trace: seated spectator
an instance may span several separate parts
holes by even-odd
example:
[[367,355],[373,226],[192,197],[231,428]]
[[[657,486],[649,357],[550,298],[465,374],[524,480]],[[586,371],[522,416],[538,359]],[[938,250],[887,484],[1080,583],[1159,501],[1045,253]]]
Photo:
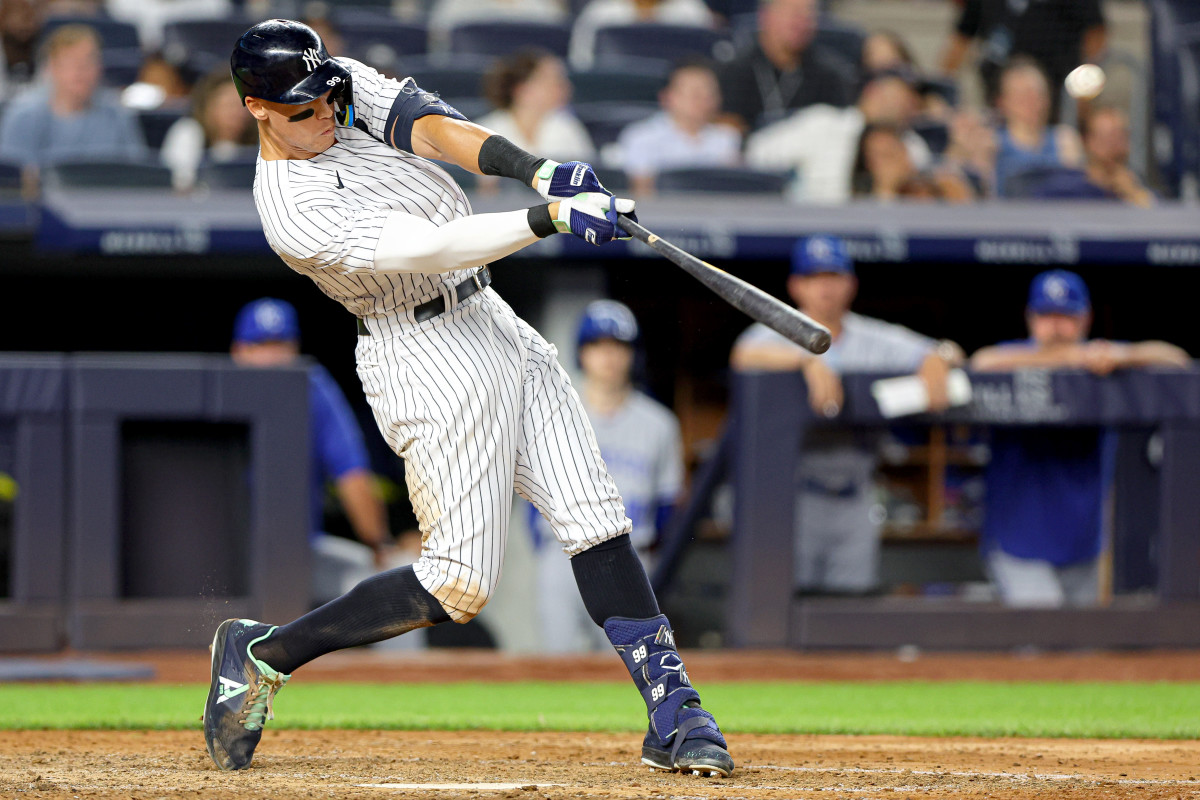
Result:
[[622,167],[629,175],[634,193],[652,193],[656,174],[664,170],[689,167],[736,165],[740,160],[741,135],[732,127],[714,123],[720,104],[719,86],[712,68],[705,61],[685,61],[673,68],[659,97],[662,111],[647,119],[630,125],[623,130],[618,141]]
[[433,3],[428,20],[431,49],[444,51],[448,46],[450,30],[458,25],[496,21],[525,21],[537,23],[558,23],[567,21],[567,10],[563,0],[437,0]]
[[848,63],[836,53],[812,42],[817,29],[818,0],[760,0],[756,40],[718,70],[725,111],[735,118],[744,130],[752,130],[783,118],[792,111],[817,104],[843,107],[853,103],[857,79],[855,65]]
[[856,106],[841,109],[824,103],[795,112],[791,117],[762,129],[748,138],[746,148],[746,163],[753,168],[768,170],[796,169],[797,177],[791,191],[792,198],[799,202],[833,204],[847,202],[851,196],[852,177],[858,144],[864,128],[869,124],[893,125],[899,131],[914,168],[922,171],[931,165],[932,157],[924,140],[908,128],[920,105],[915,76],[909,72],[893,70],[874,75],[864,85]]
[[175,188],[181,190],[190,189],[194,185],[198,169],[203,161],[225,162],[255,158],[258,139],[255,119],[246,113],[238,93],[226,68],[222,67],[209,74],[196,86],[191,116],[180,119],[173,124],[165,136],[160,154],[163,164],[171,169]]
[[43,19],[41,6],[31,0],[0,0],[0,97],[11,97],[17,88],[29,82],[34,74],[36,57],[35,52],[37,40],[40,34]]
[[903,138],[903,131],[893,125],[871,124],[862,130],[851,180],[854,197],[887,201],[899,199],[924,200],[942,200],[955,203],[968,202],[974,198],[968,184],[952,172],[942,171],[918,171],[914,165]]
[[572,91],[562,60],[547,51],[530,49],[521,51],[497,62],[484,78],[484,94],[496,109],[477,120],[479,124],[505,137],[526,151],[559,161],[594,159],[595,148],[584,126],[567,108]]
[[1002,71],[997,107],[1002,119],[997,132],[997,146],[995,183],[998,196],[1008,196],[1008,181],[1014,176],[1031,170],[1060,167],[1081,168],[1083,161],[1082,146],[1077,133],[1066,125],[1050,125],[1050,88],[1042,71],[1034,62],[1024,58],[1015,60]]
[[[991,431],[991,459],[986,471],[987,503],[981,543],[988,570],[1006,604],[1018,606],[1089,606],[1099,602],[1100,557],[1103,540],[1102,520],[1109,469],[1105,467],[1103,435],[1098,429],[1066,428],[1026,428],[1001,426]],[[1156,366],[1187,367],[1192,361],[1182,349],[1163,342],[1122,343],[1088,338],[1093,317],[1089,293],[1081,277],[1064,269],[1040,273],[1033,281],[1026,310],[1029,339],[982,348],[971,357],[970,366],[977,371],[1009,371],[1025,369],[1083,369],[1104,377],[1116,370]]]
[[[802,370],[808,392],[808,404],[818,415],[837,418],[843,406],[842,374],[860,372],[915,373],[926,387],[931,411],[949,408],[948,376],[963,361],[962,349],[952,342],[939,342],[898,325],[850,312],[858,285],[852,261],[841,240],[823,235],[797,241],[787,291],[799,309],[830,328],[834,343],[822,357],[815,356],[759,322],[749,328],[735,341],[730,364],[737,371]],[[877,503],[874,476],[878,459],[872,438],[861,431],[831,429],[808,434],[796,474],[797,505],[794,556],[795,586],[807,593],[864,593],[877,588],[882,518],[874,510]]]
[[600,28],[641,23],[663,24],[709,28],[713,27],[715,17],[702,0],[590,0],[579,14],[573,26],[569,54],[571,66],[576,69],[588,69],[594,64],[594,48],[596,33]]
[[229,0],[106,0],[108,12],[113,18],[137,25],[139,38],[144,49],[151,51],[161,49],[164,29],[168,23],[185,20],[208,19],[225,19],[233,14],[233,3]]
[[1113,197],[1134,205],[1149,207],[1155,203],[1154,195],[1129,166],[1130,148],[1129,120],[1125,113],[1113,107],[1102,107],[1093,110],[1080,120],[1083,146],[1086,160],[1085,170],[1088,182]]
[[21,164],[30,169],[62,161],[85,159],[139,160],[148,155],[140,129],[132,114],[118,103],[115,97],[99,88],[101,74],[100,43],[94,29],[81,25],[64,25],[53,32],[46,43],[45,70],[49,79],[45,85],[30,90],[13,101],[0,122],[0,158]]

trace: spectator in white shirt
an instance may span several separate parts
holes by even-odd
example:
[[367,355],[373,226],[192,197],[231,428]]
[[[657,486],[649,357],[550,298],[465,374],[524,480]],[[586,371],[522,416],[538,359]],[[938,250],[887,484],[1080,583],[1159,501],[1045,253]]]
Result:
[[567,108],[573,90],[561,60],[548,51],[530,49],[520,51],[496,63],[484,78],[484,94],[496,109],[477,120],[479,124],[505,137],[522,149],[558,161],[591,160],[595,154],[595,147],[584,126]]
[[790,193],[793,200],[804,203],[833,204],[845,203],[851,199],[851,178],[860,137],[867,124],[886,124],[899,129],[913,166],[918,171],[926,170],[932,163],[932,156],[924,140],[909,128],[921,105],[915,74],[902,70],[887,70],[870,77],[862,89],[856,106],[841,108],[822,104],[801,109],[785,119],[761,129],[747,139],[746,164],[754,168],[772,170],[796,170],[797,176]]
[[653,192],[656,174],[665,170],[707,166],[734,166],[740,162],[741,135],[733,127],[713,123],[722,106],[719,85],[711,65],[701,60],[691,60],[678,63],[669,74],[667,85],[658,95],[662,111],[647,119],[631,124],[622,131],[618,143],[622,167],[630,175],[633,193],[646,194]]
[[587,69],[593,65],[596,33],[601,28],[641,23],[662,24],[711,28],[714,23],[713,14],[702,0],[591,0],[579,14],[573,27],[569,53],[569,59],[574,69]]

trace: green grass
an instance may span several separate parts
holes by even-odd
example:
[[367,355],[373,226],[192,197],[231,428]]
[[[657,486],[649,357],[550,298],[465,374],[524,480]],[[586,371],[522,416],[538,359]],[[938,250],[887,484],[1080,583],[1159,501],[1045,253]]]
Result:
[[[706,707],[714,712],[726,732],[1141,738],[1200,738],[1200,684],[1164,683],[993,683],[971,682],[832,683],[738,682],[701,686]],[[644,729],[644,710],[628,683],[305,684],[298,682],[277,696],[275,728],[586,730],[634,731]],[[182,729],[197,728],[206,689],[200,686],[136,685],[36,685],[0,684],[0,728]]]

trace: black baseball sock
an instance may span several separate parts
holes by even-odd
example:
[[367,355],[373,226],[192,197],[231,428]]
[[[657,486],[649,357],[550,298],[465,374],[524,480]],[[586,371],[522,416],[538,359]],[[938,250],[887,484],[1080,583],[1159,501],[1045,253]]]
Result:
[[594,546],[572,557],[571,564],[580,593],[587,611],[596,624],[602,626],[609,617],[626,617],[634,619],[644,619],[658,616],[660,611],[652,589],[628,535],[623,535]]
[[451,619],[440,604],[418,581],[412,566],[404,566],[365,579],[344,595],[275,630],[268,638],[255,645],[252,654],[274,669],[286,674],[325,653],[388,639],[420,627],[428,627]]

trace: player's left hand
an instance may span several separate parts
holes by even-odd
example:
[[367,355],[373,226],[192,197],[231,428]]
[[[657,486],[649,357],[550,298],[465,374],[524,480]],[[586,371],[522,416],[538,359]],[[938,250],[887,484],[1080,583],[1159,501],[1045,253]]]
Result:
[[547,159],[537,171],[533,187],[547,200],[561,200],[570,198],[582,193],[600,193],[613,196],[601,183],[592,166],[584,162],[576,161],[560,163]]
[[620,238],[629,238],[618,224],[618,213],[632,215],[636,204],[632,199],[616,198],[608,194],[594,193],[583,193],[568,199],[557,201],[557,212],[554,218],[554,223],[559,232],[570,233],[595,245],[604,244]]

